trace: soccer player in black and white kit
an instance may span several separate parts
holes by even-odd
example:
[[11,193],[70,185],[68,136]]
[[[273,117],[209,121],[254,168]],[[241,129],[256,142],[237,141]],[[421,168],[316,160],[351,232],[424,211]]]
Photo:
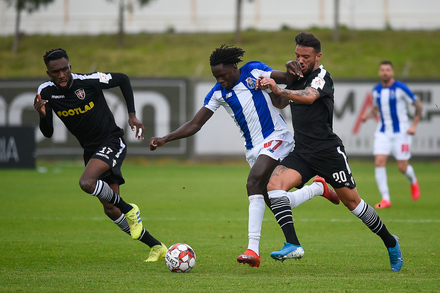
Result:
[[[274,170],[268,184],[268,194],[271,201],[271,209],[285,236],[286,242],[282,249],[271,253],[272,258],[282,261],[289,258],[299,259],[304,255],[304,251],[297,237],[293,223],[292,212],[285,193],[293,187],[300,187],[310,179],[317,174],[325,179],[335,190],[340,199],[353,214],[362,220],[365,225],[382,239],[389,253],[391,267],[392,271],[399,271],[403,264],[403,260],[398,237],[391,235],[373,207],[364,202],[358,194],[342,141],[333,131],[332,126],[334,102],[334,85],[330,75],[319,62],[322,55],[321,50],[321,42],[311,33],[302,32],[295,37],[296,45],[296,61],[287,62],[286,66],[291,75],[296,75],[286,89],[279,88],[273,79],[265,77],[260,80],[258,86],[263,89],[268,88],[281,99],[285,107],[290,103],[294,132],[295,146],[293,150]],[[297,75],[288,69],[300,64],[303,77]]]
[[46,52],[44,59],[47,69],[47,75],[52,79],[40,85],[34,101],[34,107],[40,115],[40,129],[44,136],[51,137],[53,133],[53,112],[64,123],[67,128],[78,140],[84,151],[83,155],[85,168],[78,183],[83,191],[97,197],[103,205],[105,214],[126,233],[146,244],[151,248],[147,262],[152,262],[163,258],[167,250],[166,246],[149,234],[143,227],[139,208],[134,204],[127,203],[119,196],[119,186],[125,182],[121,172],[121,166],[127,152],[126,144],[123,137],[124,131],[116,125],[113,115],[107,104],[102,90],[116,87],[120,88],[126,102],[129,118],[128,122],[138,139],[143,139],[144,125],[136,118],[135,111],[134,96],[128,76],[122,73],[93,73],[84,75],[72,73],[68,55],[65,50],[60,48]]

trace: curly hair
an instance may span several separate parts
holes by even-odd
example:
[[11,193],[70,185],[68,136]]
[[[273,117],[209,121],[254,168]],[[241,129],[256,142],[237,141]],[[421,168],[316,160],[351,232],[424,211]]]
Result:
[[52,49],[46,52],[44,56],[43,57],[44,62],[46,65],[46,66],[48,65],[50,61],[59,59],[64,58],[68,60],[69,60],[69,58],[66,51],[64,49],[60,48],[56,49]]
[[235,65],[243,61],[241,58],[243,56],[245,52],[243,49],[236,47],[232,47],[225,44],[223,44],[220,48],[216,48],[212,53],[210,57],[210,64],[211,66],[215,66],[220,64],[227,65]]

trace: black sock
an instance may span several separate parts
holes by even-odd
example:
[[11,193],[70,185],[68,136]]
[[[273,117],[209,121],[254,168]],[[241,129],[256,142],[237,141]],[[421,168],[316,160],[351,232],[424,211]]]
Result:
[[[161,245],[161,242],[156,239],[144,228],[138,240],[147,245],[150,247],[157,245]],[[121,230],[129,235],[130,235],[130,229],[124,214],[122,214],[118,219],[113,221],[116,225],[118,225]]]
[[161,242],[156,239],[144,228],[139,239],[137,239],[143,243],[144,243],[150,247],[152,247],[156,245],[161,245]]
[[271,198],[271,209],[273,213],[285,236],[286,242],[296,245],[300,245],[299,241],[296,234],[293,223],[292,212],[288,198],[285,196],[280,197]]

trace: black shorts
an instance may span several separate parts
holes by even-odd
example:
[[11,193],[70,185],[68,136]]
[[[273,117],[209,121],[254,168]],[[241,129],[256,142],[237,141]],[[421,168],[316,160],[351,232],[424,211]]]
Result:
[[93,150],[85,150],[83,157],[86,166],[90,159],[94,158],[102,160],[110,166],[110,169],[98,178],[110,184],[116,183],[120,185],[125,183],[124,179],[121,172],[121,167],[127,153],[127,148],[123,137],[114,137],[105,141],[97,148]]
[[318,175],[324,178],[328,184],[335,188],[349,187],[351,189],[355,188],[356,184],[349,166],[347,157],[343,146],[339,146],[337,147],[331,148],[315,153],[298,153],[294,150],[285,158],[280,163],[280,164],[296,171],[300,173],[302,177],[302,184],[298,188],[302,187],[306,183],[314,176]]

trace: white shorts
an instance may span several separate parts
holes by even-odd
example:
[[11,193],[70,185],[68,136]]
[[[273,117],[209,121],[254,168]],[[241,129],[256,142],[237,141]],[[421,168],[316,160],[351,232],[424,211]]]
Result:
[[294,144],[293,134],[289,131],[278,134],[272,135],[267,138],[261,143],[257,145],[253,148],[245,151],[246,159],[252,169],[259,156],[263,154],[280,161],[283,159],[293,150]]
[[396,160],[409,160],[411,156],[410,151],[412,140],[412,136],[406,133],[397,133],[387,134],[380,132],[376,132],[374,139],[374,149],[373,154],[376,155],[382,154],[383,155],[388,155],[392,154]]

